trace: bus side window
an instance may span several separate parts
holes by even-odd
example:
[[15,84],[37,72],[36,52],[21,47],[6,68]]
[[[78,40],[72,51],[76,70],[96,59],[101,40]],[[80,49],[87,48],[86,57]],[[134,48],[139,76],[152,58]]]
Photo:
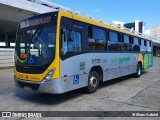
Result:
[[141,42],[140,47],[140,51],[142,52],[146,52],[145,40],[144,39],[140,39]]
[[105,30],[104,30],[97,28],[93,28],[93,37],[96,41],[96,51],[101,51],[105,50],[105,42],[106,38],[105,34]]
[[123,38],[122,41],[123,41],[122,46],[122,50],[125,51],[132,51],[132,46],[130,42],[130,36],[126,35],[122,35],[124,36],[121,38]]
[[82,51],[81,39],[82,39],[81,37],[81,33],[73,30],[63,29],[62,29],[61,33],[61,37],[62,49],[62,53],[63,55],[67,53],[68,52],[77,52]]
[[88,30],[88,38],[89,46],[89,50],[93,50],[100,51],[105,50],[106,38],[105,30],[97,28],[91,27],[89,25]]
[[83,51],[82,50],[81,40],[82,41],[81,33],[76,31],[71,31],[70,34],[70,36],[68,40],[68,51],[77,52]]
[[109,31],[109,37],[108,46],[108,50],[113,51],[121,51],[121,42],[118,41],[118,33],[117,32]]
[[147,52],[151,52],[152,50],[151,45],[151,41],[147,41]]
[[140,50],[139,43],[139,39],[137,37],[133,37],[133,44],[132,45],[133,51],[139,52]]

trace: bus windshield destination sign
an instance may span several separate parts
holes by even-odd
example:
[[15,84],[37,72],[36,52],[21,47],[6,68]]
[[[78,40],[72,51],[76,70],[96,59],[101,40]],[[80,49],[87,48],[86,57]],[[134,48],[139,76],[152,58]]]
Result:
[[46,16],[48,17],[45,17],[37,19],[30,20],[22,21],[20,24],[20,28],[24,28],[34,26],[45,24],[52,22],[51,21],[51,16]]

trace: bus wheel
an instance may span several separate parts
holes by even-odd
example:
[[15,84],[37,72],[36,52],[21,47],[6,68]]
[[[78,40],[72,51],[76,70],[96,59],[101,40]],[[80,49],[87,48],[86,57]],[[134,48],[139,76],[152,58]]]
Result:
[[99,77],[97,72],[93,71],[92,70],[89,74],[88,81],[87,92],[89,93],[93,93],[97,91],[99,84]]
[[135,77],[138,78],[141,76],[142,69],[141,64],[138,64],[137,66],[137,70],[135,74]]

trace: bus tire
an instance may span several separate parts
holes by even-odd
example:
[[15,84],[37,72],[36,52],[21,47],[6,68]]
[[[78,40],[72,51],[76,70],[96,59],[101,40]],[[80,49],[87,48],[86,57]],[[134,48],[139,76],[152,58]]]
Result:
[[137,70],[135,74],[135,77],[138,78],[141,76],[142,69],[141,64],[138,64],[137,66]]
[[97,72],[95,71],[91,71],[89,74],[88,80],[88,84],[86,88],[86,91],[90,94],[96,92],[99,86],[99,76]]

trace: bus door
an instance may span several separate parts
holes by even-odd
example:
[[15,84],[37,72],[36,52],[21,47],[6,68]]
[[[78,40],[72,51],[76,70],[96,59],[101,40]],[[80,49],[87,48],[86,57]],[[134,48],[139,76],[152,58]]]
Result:
[[83,54],[83,44],[82,44],[84,40],[84,25],[78,22],[71,20],[66,19],[68,18],[64,18],[62,19],[61,28],[61,66],[61,76],[67,76],[67,80],[70,80],[64,85],[67,85],[71,87],[64,88],[68,90],[77,88],[84,87],[86,84],[86,74],[84,74],[85,72],[85,54]]

